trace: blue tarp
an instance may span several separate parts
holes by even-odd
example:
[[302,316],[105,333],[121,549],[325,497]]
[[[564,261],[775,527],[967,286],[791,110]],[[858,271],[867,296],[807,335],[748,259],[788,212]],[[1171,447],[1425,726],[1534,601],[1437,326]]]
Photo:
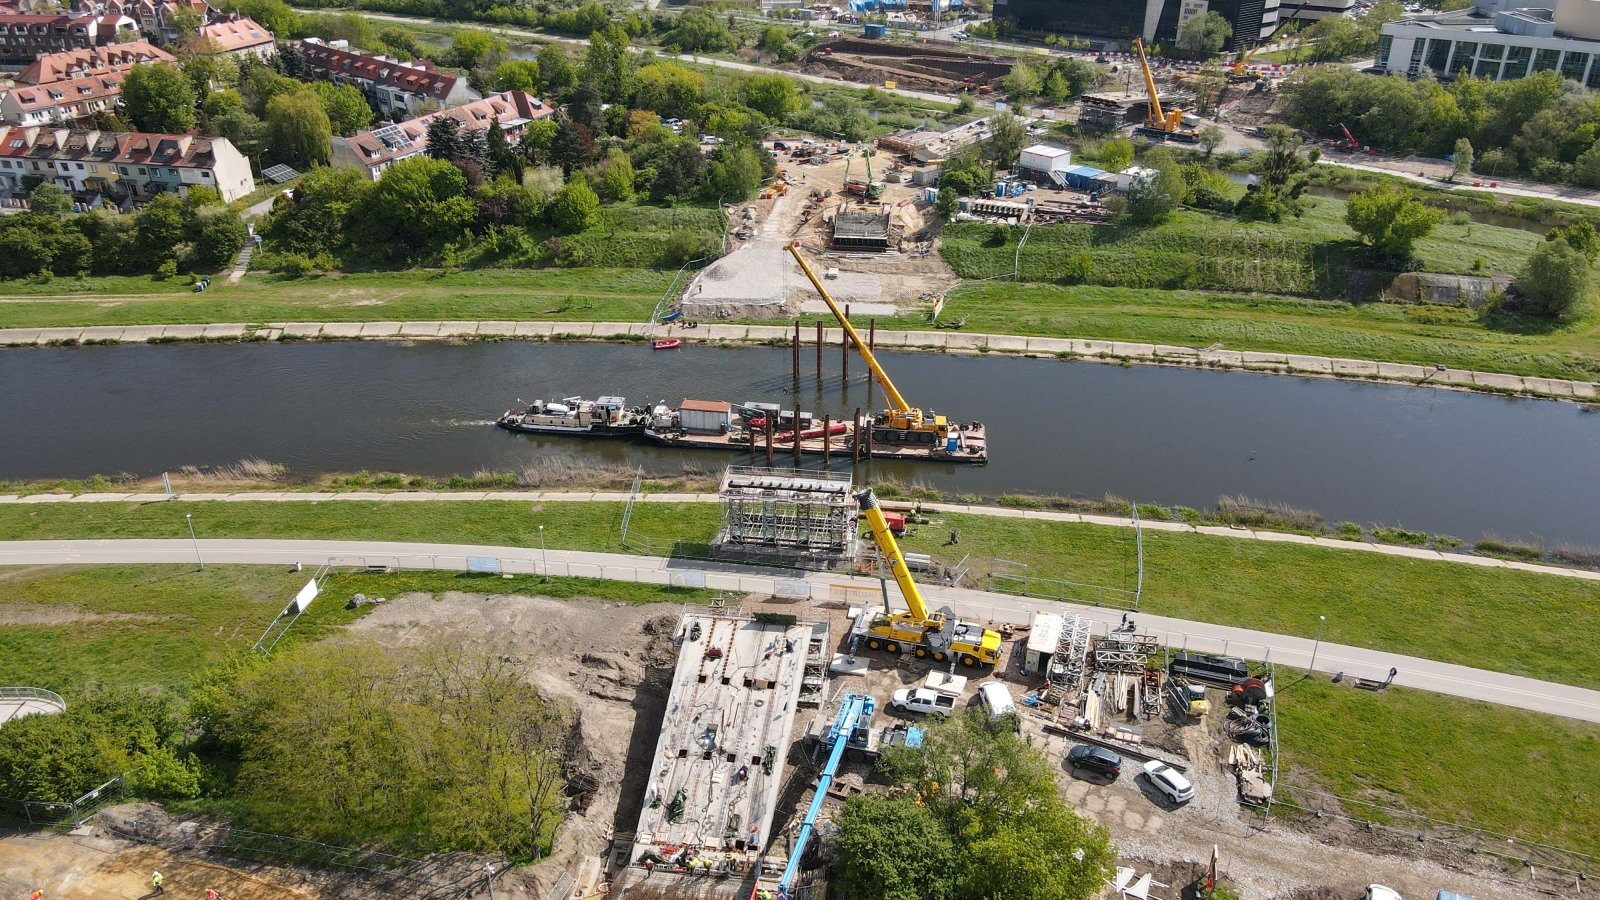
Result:
[[1075,189],[1085,190],[1091,188],[1096,177],[1107,174],[1102,170],[1087,166],[1074,166],[1065,170],[1065,177],[1068,185]]

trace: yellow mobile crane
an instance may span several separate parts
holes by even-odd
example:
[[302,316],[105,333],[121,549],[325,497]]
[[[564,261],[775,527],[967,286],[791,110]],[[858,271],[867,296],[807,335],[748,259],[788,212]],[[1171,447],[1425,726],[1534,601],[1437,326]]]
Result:
[[1136,36],[1132,44],[1137,52],[1148,97],[1147,124],[1135,130],[1151,137],[1162,138],[1191,143],[1199,141],[1197,133],[1183,125],[1183,110],[1175,108],[1164,110],[1160,102],[1153,74],[1147,60],[1142,40]]
[[786,248],[842,327],[851,342],[861,355],[875,379],[885,392],[886,408],[872,423],[872,442],[879,445],[922,445],[932,457],[952,461],[987,462],[986,431],[980,422],[964,426],[949,422],[946,418],[910,405],[878,362],[871,349],[854,328],[800,252],[799,242],[792,242]]
[[1260,48],[1259,43],[1240,54],[1239,58],[1227,69],[1226,80],[1231,83],[1240,83],[1258,80],[1261,76],[1247,69],[1249,62]]
[[872,489],[863,489],[855,494],[876,545],[887,563],[908,608],[906,612],[889,613],[887,609],[872,618],[865,628],[868,648],[896,654],[909,647],[916,657],[942,662],[955,658],[965,666],[994,665],[1000,660],[1001,638],[999,632],[977,625],[958,621],[949,606],[930,614]]

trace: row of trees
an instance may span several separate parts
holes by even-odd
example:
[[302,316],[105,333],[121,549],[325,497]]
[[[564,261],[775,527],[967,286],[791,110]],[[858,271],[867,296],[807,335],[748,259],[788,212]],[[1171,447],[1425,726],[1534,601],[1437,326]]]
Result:
[[247,237],[247,229],[237,213],[224,204],[211,188],[193,187],[184,199],[174,194],[160,194],[136,214],[121,215],[109,209],[71,215],[71,200],[61,188],[48,182],[34,187],[30,212],[0,218],[0,278],[15,278],[45,274],[63,276],[125,274],[175,275],[179,272],[213,272],[231,263]]
[[1600,187],[1600,104],[1595,93],[1549,70],[1502,82],[1462,74],[1446,86],[1427,76],[1411,81],[1400,75],[1366,75],[1344,67],[1321,67],[1296,76],[1287,87],[1283,110],[1289,122],[1322,135],[1338,134],[1341,123],[1348,126],[1357,139],[1389,152],[1417,152],[1436,156],[1454,152],[1463,138],[1473,155],[1473,170],[1489,176],[1526,175],[1541,181]]

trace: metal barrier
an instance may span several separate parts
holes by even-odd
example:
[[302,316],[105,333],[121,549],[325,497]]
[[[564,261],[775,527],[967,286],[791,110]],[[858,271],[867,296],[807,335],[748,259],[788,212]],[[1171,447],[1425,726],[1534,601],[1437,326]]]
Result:
[[102,807],[121,801],[126,795],[124,777],[119,775],[71,801],[8,800],[3,802],[8,814],[35,827],[60,827],[75,828],[92,818]]
[[0,687],[0,702],[7,701],[35,701],[47,703],[56,706],[63,711],[67,708],[65,702],[61,696],[55,692],[43,689],[28,687]]

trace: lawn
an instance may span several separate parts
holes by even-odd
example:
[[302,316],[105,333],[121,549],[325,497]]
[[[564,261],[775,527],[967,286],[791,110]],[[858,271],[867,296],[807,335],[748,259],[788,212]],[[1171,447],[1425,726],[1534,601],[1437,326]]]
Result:
[[[1286,785],[1318,790],[1380,806],[1409,808],[1435,819],[1469,824],[1521,838],[1545,842],[1593,855],[1600,849],[1600,740],[1600,725],[1402,688],[1373,693],[1332,684],[1323,676],[1281,687],[1277,709]],[[1358,803],[1344,808],[1346,815],[1382,820],[1403,828],[1404,820]]]
[[[237,653],[250,649],[310,575],[279,567],[247,566],[159,566],[40,567],[0,569],[0,684],[39,687],[56,691],[71,700],[94,682],[118,687],[154,686],[182,690],[193,676]],[[392,597],[407,592],[467,591],[490,595],[523,594],[558,598],[589,597],[630,602],[706,602],[716,592],[582,578],[488,577],[453,573],[409,572],[390,574],[335,574],[325,582],[323,593],[283,640],[289,644],[326,637],[371,609],[345,610],[344,603],[354,593]]]
[[649,269],[574,268],[570,269],[477,269],[459,272],[415,271],[328,275],[301,279],[254,273],[237,285],[218,284],[199,296],[175,281],[147,279],[54,279],[49,296],[30,291],[35,285],[12,281],[0,283],[0,293],[29,288],[29,298],[0,302],[0,327],[31,327],[225,322],[499,320],[644,321],[672,283],[675,272]]
[[[1321,615],[1327,615],[1324,640],[1600,689],[1600,665],[1589,636],[1600,630],[1600,584],[1570,578],[1289,544],[1163,532],[1144,533],[1145,575],[1140,609],[1145,612],[1313,638]],[[905,542],[906,548],[947,558],[972,553],[972,572],[986,574],[991,556],[1026,564],[1030,575],[1122,589],[1132,589],[1135,557],[1130,530],[1095,526],[945,513]],[[941,547],[952,527],[960,533],[960,548]]]
[[[1600,588],[1589,582],[1555,576],[1295,545],[1153,531],[1144,535],[1145,571],[1142,611],[1307,637],[1314,636],[1319,614],[1328,616],[1324,639],[1588,687],[1600,687],[1600,662],[1591,651],[1587,635],[1600,632]],[[339,502],[0,505],[0,540],[87,538],[185,537],[184,514],[190,512],[201,538],[237,537],[466,542],[532,547],[541,524],[550,548],[616,551],[623,504],[477,502],[395,503]],[[1130,589],[1135,568],[1129,529],[945,513],[904,543],[908,549],[949,558],[952,548],[941,548],[950,528],[957,529],[975,575],[986,574],[992,557],[1024,563],[1033,576]],[[704,542],[717,529],[718,507],[708,504],[639,504],[631,524],[632,536],[663,553],[674,540]]]

